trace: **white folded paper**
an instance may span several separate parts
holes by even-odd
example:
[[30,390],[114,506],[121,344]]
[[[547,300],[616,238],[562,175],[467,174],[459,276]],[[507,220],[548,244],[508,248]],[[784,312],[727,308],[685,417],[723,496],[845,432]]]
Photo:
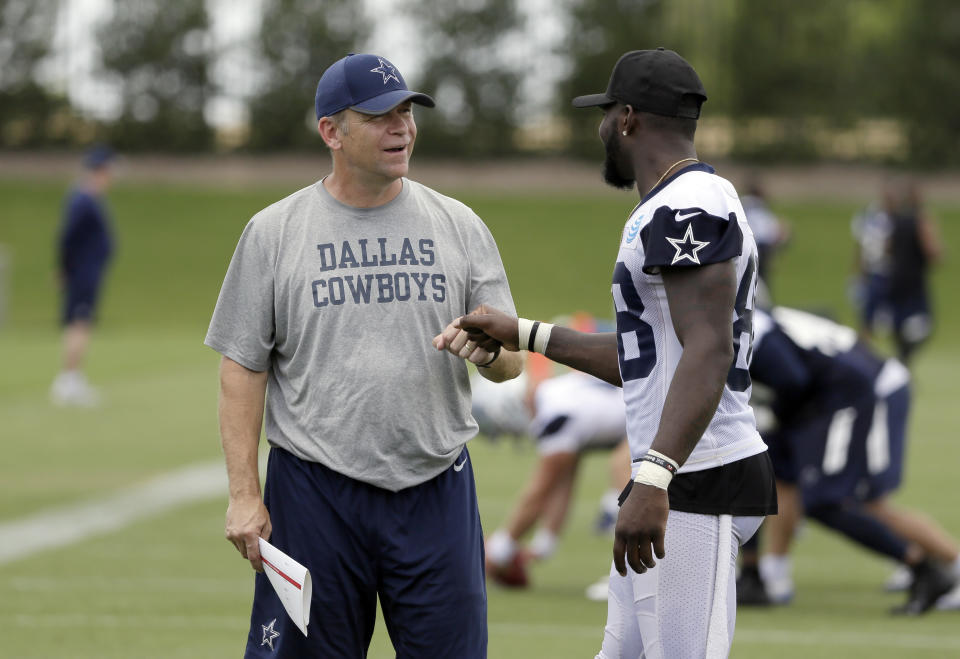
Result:
[[259,545],[264,571],[291,619],[306,637],[309,620],[312,586],[310,573],[305,567],[260,537]]

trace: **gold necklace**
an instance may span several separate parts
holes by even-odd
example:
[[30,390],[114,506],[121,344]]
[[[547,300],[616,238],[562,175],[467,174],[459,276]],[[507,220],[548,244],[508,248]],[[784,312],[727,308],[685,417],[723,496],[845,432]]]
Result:
[[679,160],[668,167],[655,184],[647,193],[648,196],[651,191],[658,187],[672,170],[678,165],[682,163],[690,161],[693,162],[699,162],[698,158],[688,157],[683,159]]
[[[660,185],[669,173],[678,165],[688,161],[699,162],[699,158],[687,157],[674,163],[669,167],[667,169],[652,188],[644,196],[644,198],[652,192],[656,187]],[[643,198],[633,209],[628,217],[632,216],[635,211],[643,204]]]

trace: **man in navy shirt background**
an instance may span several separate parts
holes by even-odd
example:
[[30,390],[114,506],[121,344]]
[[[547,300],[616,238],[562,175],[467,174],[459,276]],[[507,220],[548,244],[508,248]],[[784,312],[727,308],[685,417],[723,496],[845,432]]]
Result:
[[89,385],[82,369],[90,340],[91,331],[103,278],[113,250],[109,217],[103,198],[111,183],[114,152],[108,147],[100,145],[88,150],[84,158],[84,175],[80,183],[69,193],[64,206],[63,220],[57,244],[57,267],[63,298],[62,313],[63,333],[63,365],[51,388],[51,398],[55,404],[87,406],[97,405],[99,398],[97,391]]

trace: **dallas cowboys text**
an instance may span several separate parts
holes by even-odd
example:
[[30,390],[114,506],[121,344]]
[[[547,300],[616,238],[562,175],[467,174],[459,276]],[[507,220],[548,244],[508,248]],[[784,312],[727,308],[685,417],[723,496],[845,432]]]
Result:
[[[432,300],[439,303],[446,299],[446,278],[444,274],[411,269],[405,271],[346,274],[339,274],[311,282],[314,305],[318,308],[342,305],[348,302],[361,304]],[[435,265],[434,240],[402,238],[402,245],[385,238],[376,238],[375,240],[361,239],[339,243],[323,243],[317,245],[321,271],[349,270],[363,268],[388,268],[394,266],[404,266],[412,268],[427,268]]]

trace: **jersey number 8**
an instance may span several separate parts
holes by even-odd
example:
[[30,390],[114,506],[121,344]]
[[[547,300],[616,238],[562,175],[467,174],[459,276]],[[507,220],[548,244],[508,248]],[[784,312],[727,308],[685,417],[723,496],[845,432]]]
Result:
[[[617,311],[616,315],[619,365],[623,382],[644,378],[650,374],[657,362],[656,344],[652,327],[640,317],[645,308],[633,282],[632,275],[623,262],[617,262],[613,278],[613,293]],[[747,267],[739,283],[734,307],[733,338],[734,358],[727,377],[727,385],[732,391],[743,392],[751,386],[749,367],[752,355],[753,331],[753,303],[756,286],[756,255],[750,257]]]

